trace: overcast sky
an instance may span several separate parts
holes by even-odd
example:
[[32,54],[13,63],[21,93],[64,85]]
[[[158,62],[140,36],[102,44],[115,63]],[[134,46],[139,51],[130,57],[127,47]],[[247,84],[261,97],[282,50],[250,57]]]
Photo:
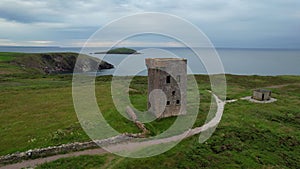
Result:
[[[43,45],[66,46],[81,46],[94,32],[108,23],[123,16],[144,12],[162,12],[176,15],[185,19],[194,24],[204,32],[216,47],[242,47],[285,48],[300,48],[300,0],[160,0],[145,1],[135,0],[74,0],[70,1],[64,0],[0,0],[0,45]],[[159,38],[150,38],[154,42],[140,38],[136,38],[132,44],[135,46],[153,46],[162,44],[167,45],[173,43],[161,43]]]

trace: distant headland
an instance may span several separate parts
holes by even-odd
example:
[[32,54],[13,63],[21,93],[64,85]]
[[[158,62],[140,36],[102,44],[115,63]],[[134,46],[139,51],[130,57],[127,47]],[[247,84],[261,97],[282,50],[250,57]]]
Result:
[[0,65],[6,69],[0,69],[0,74],[12,74],[17,72],[19,73],[42,74],[55,74],[68,73],[72,73],[77,63],[76,71],[83,72],[87,72],[96,70],[109,69],[115,68],[112,64],[91,56],[80,54],[80,60],[78,60],[79,54],[70,52],[50,53],[24,53],[4,52],[0,52]]
[[107,51],[101,52],[96,52],[93,54],[140,54],[140,53],[133,49],[129,48],[128,48],[122,47],[124,48],[117,48],[111,49]]

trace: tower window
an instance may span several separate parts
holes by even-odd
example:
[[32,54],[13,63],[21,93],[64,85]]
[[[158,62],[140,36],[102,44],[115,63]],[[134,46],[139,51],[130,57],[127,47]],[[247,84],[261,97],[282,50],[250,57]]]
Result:
[[180,104],[180,100],[176,100],[176,104]]
[[166,77],[166,83],[170,83],[171,79],[171,76],[170,75]]
[[170,101],[168,101],[167,100],[166,105],[170,105]]
[[175,95],[175,91],[172,91],[172,95],[174,96]]

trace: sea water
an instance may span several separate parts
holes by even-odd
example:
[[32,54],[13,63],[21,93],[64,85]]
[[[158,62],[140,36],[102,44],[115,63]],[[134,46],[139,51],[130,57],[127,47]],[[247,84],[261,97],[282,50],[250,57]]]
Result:
[[[246,75],[300,75],[300,50],[294,49],[250,49],[228,48],[217,48],[216,50],[222,64],[225,73],[229,74]],[[145,48],[133,48],[139,51],[142,51],[141,54],[132,55],[112,54],[108,55],[100,54],[94,54],[94,52],[104,51],[100,48],[90,48],[86,54],[101,58],[106,61],[114,65],[115,69],[103,70],[97,73],[97,75],[110,75],[114,74],[123,75],[133,75],[137,70],[139,75],[146,75],[147,73],[146,67],[144,62],[144,58],[151,57],[178,57],[187,58],[188,61],[189,73],[196,74],[208,74],[207,66],[213,66],[211,65],[206,65],[201,61],[201,57],[211,57],[207,50],[200,48],[196,49],[200,54],[200,58],[191,50],[187,48],[173,47],[171,48],[153,48],[149,49]],[[53,52],[80,52],[82,48],[74,47],[4,47],[0,47],[0,52],[21,52],[30,53]]]

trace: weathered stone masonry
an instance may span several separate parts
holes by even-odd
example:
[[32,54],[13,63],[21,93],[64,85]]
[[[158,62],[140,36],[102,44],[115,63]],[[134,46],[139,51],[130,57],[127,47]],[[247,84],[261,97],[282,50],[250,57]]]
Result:
[[271,93],[273,93],[269,90],[263,89],[256,89],[258,90],[254,90],[253,93],[252,98],[260,101],[266,101],[271,99]]
[[[146,58],[146,63],[148,70],[148,109],[158,118],[181,115],[186,114],[186,99],[187,77],[187,60],[182,58]],[[161,94],[151,98],[154,98],[149,100],[150,93],[155,89],[159,89],[163,91],[166,96],[166,100],[162,99]],[[163,112],[160,111],[164,108]]]

